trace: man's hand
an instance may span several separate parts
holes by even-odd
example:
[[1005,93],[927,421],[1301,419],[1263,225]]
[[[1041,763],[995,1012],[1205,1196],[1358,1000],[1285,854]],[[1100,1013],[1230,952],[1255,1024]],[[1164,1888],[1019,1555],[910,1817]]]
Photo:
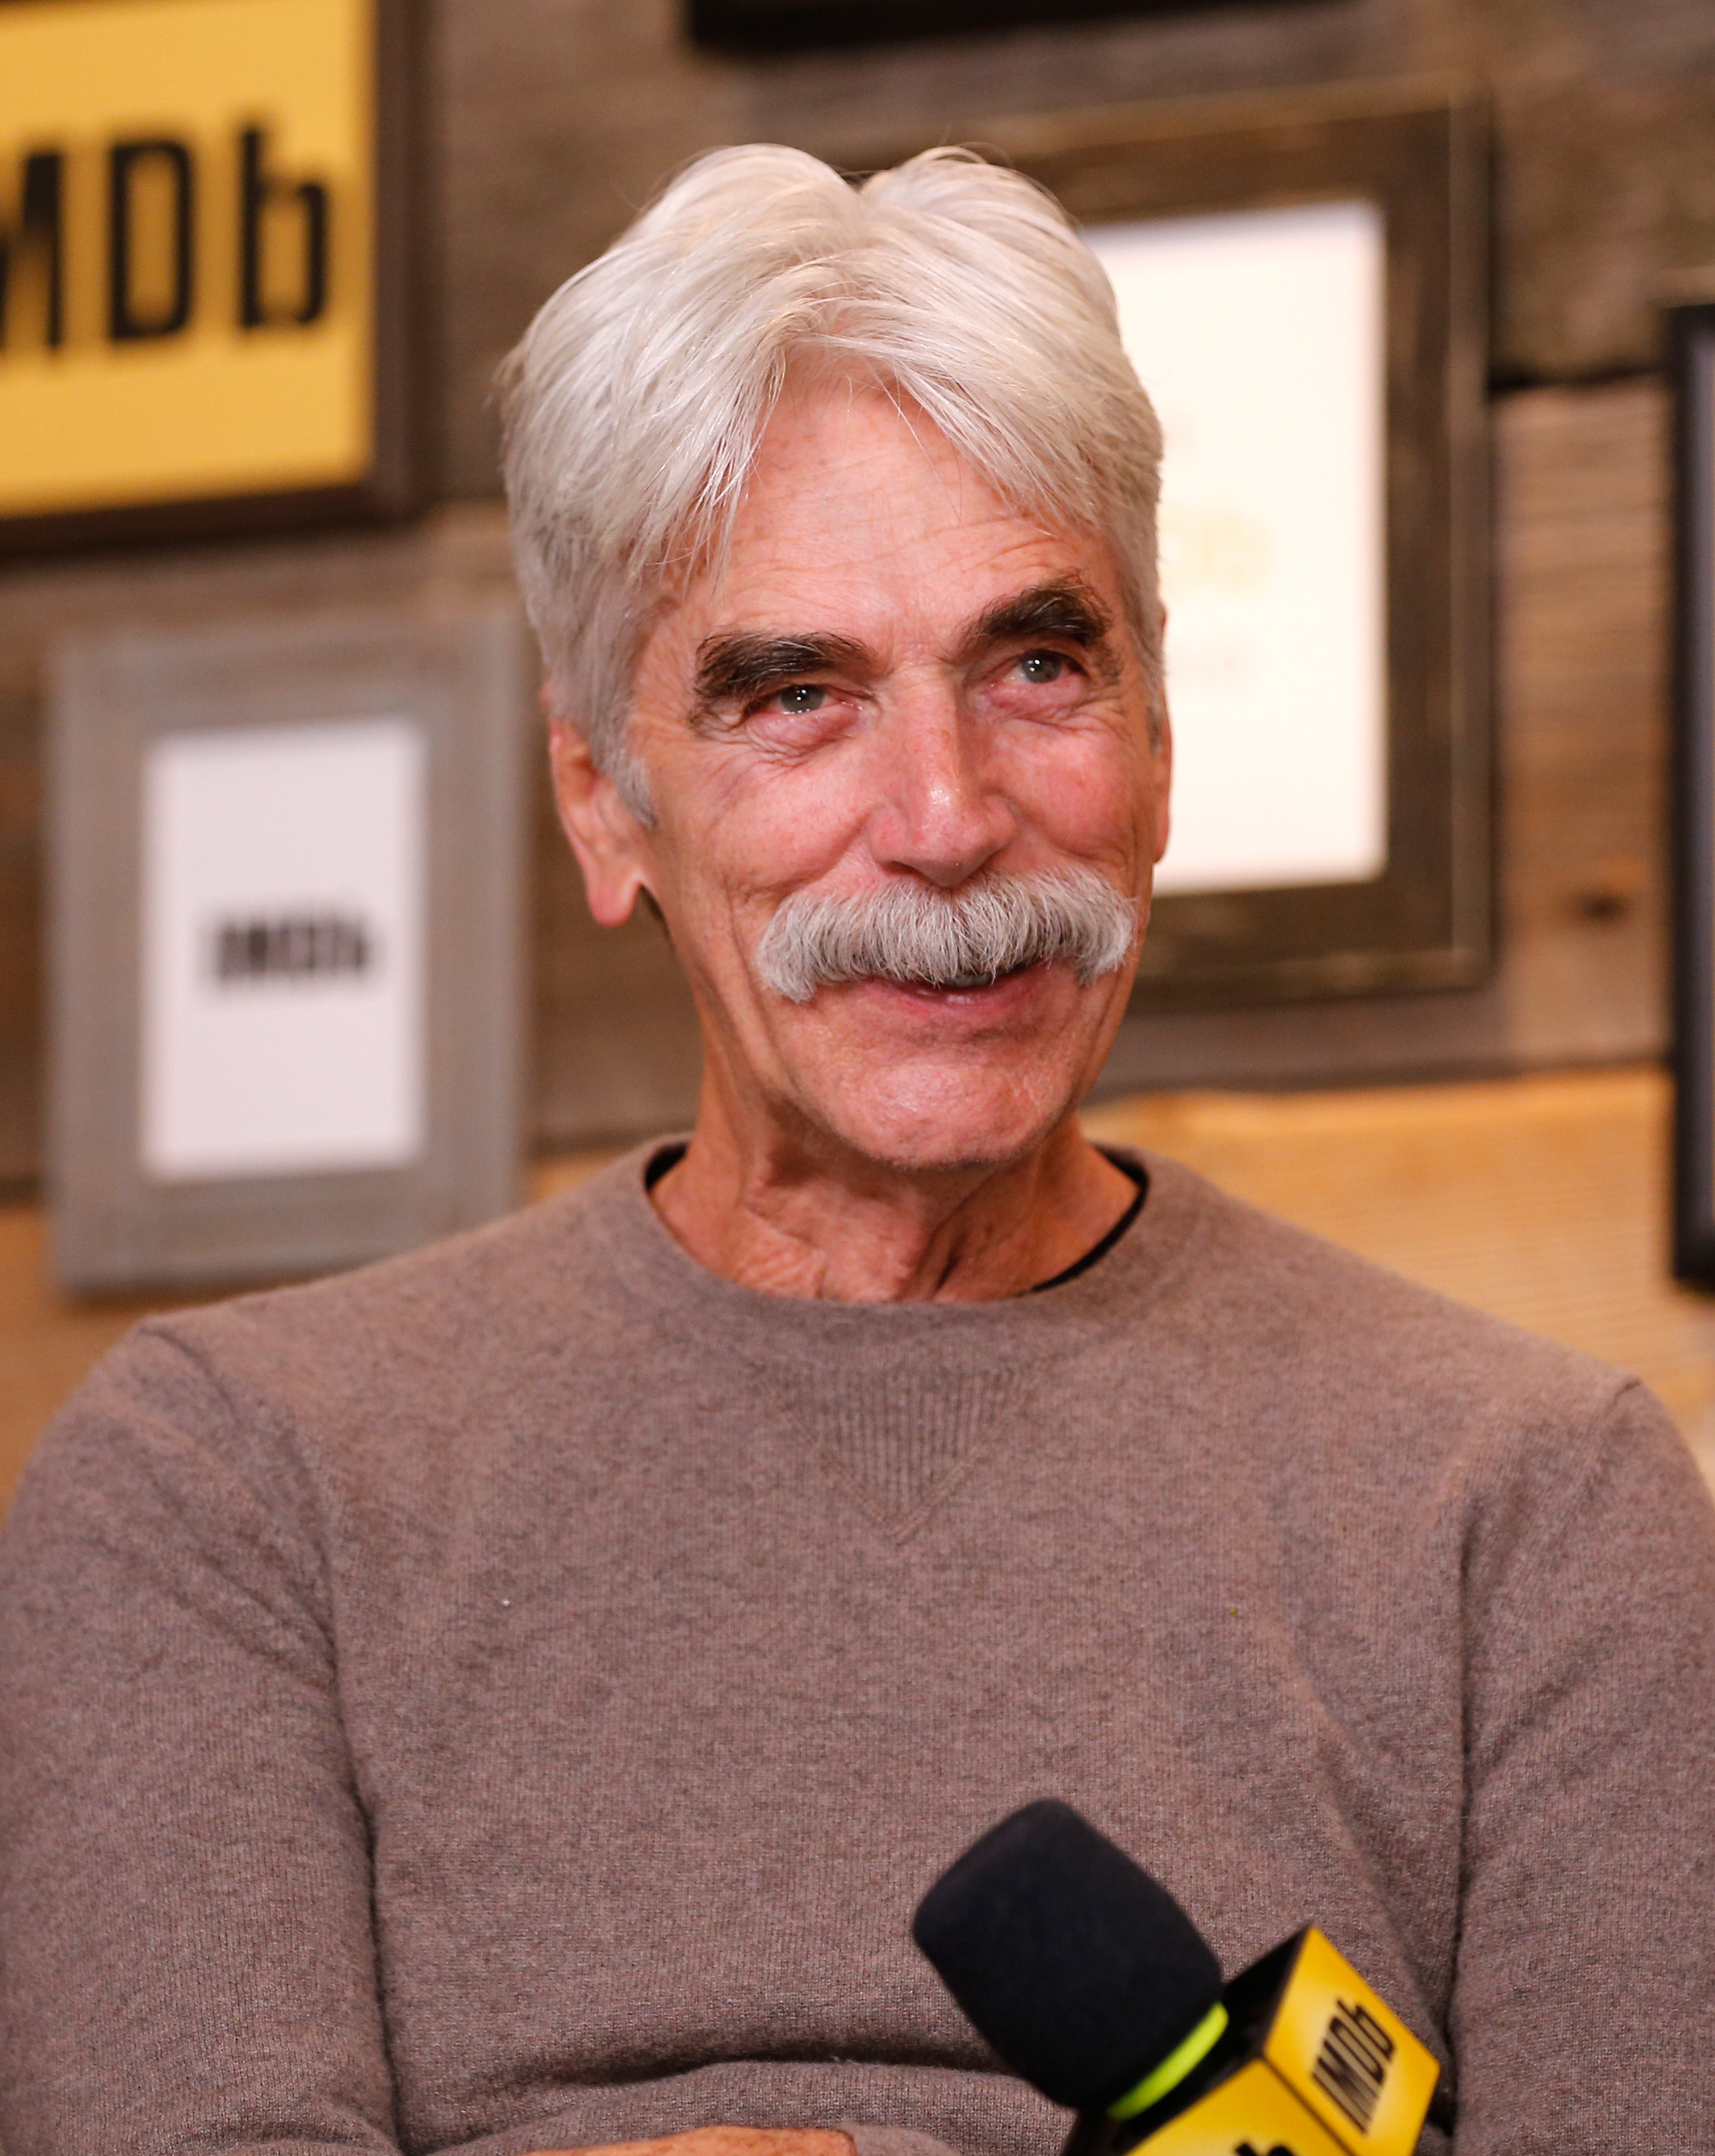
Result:
[[597,2147],[579,2151],[541,2151],[536,2156],[856,2156],[850,2136],[831,2129],[762,2129],[725,2126],[701,2128],[660,2138]]

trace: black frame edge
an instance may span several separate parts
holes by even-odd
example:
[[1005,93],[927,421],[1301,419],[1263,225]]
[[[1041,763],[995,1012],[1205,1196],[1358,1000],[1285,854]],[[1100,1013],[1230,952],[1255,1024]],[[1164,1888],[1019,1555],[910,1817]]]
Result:
[[[886,0],[879,10],[858,0],[834,0],[812,14],[800,0],[773,0],[773,4],[744,4],[744,0],[684,0],[681,16],[685,38],[695,47],[755,58],[855,46],[916,43],[929,38],[1000,36],[1019,30],[1121,18],[1153,19],[1165,15],[1207,13],[1219,8],[1223,0],[931,0],[931,5],[911,6],[907,0]],[[1282,11],[1306,4],[1306,0],[1271,0]]]
[[1671,393],[1671,742],[1669,805],[1672,898],[1672,1039],[1669,1063],[1673,1075],[1672,1265],[1676,1278],[1715,1286],[1715,302],[1700,302],[1669,310],[1669,374]]

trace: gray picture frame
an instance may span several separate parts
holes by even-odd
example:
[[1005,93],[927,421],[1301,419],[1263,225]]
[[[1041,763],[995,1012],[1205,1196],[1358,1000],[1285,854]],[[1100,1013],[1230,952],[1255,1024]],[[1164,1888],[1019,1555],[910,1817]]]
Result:
[[[155,1286],[221,1286],[311,1275],[390,1254],[490,1219],[516,1203],[524,1075],[526,747],[530,726],[528,649],[516,607],[501,599],[411,614],[346,612],[212,624],[193,630],[120,629],[62,644],[52,661],[49,832],[49,1190],[54,1270],[68,1291],[90,1295]],[[141,1167],[142,781],[148,745],[168,733],[404,716],[419,723],[427,746],[425,1142],[417,1160],[398,1168],[156,1182]]]

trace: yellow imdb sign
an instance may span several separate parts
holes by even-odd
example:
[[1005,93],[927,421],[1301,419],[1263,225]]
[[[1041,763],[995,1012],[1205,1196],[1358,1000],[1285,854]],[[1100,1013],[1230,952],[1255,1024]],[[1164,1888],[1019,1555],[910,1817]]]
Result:
[[12,0],[0,6],[0,544],[28,545],[84,531],[146,535],[407,504],[406,415],[396,407],[403,326],[386,293],[404,280],[397,188],[381,155],[393,0]]
[[1235,1979],[1225,1994],[1246,2035],[1230,2070],[1189,2107],[1134,2145],[1134,2156],[1412,2156],[1440,2072],[1435,2060],[1319,1931],[1309,1926]]

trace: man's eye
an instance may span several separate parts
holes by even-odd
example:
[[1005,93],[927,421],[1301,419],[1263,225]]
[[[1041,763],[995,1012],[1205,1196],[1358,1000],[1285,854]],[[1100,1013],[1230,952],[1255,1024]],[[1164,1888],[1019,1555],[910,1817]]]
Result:
[[806,715],[820,709],[827,701],[829,691],[819,685],[794,684],[776,692],[774,701],[783,713],[789,716]]
[[1045,650],[1026,654],[1018,663],[1019,671],[1026,680],[1034,685],[1047,685],[1061,679],[1067,670],[1068,662],[1061,654]]

